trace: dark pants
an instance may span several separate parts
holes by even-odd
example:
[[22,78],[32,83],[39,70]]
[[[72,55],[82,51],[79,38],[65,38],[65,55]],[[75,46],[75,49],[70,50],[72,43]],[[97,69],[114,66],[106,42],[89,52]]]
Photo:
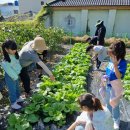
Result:
[[[88,42],[90,44],[97,45],[98,39],[98,37],[97,36],[93,36],[91,39],[90,37],[85,41]],[[99,45],[100,45],[104,46],[105,42],[104,39],[103,39],[99,40],[98,46]]]
[[97,45],[97,37],[95,36],[91,38],[90,44]]
[[22,68],[20,75],[21,80],[23,84],[23,86],[25,90],[26,93],[29,93],[30,89],[31,91],[30,86],[30,78],[28,72],[27,67],[23,67],[25,68]]
[[100,66],[101,65],[101,61],[99,61],[98,57],[96,60],[96,66],[98,70]]
[[[24,68],[23,67],[20,74],[20,77],[23,84],[23,87],[24,87],[26,93],[29,93],[30,90],[32,89],[30,88],[30,78],[28,73],[28,67],[24,67]],[[39,55],[39,57],[43,61],[45,62],[47,60],[47,54],[48,54],[48,51],[46,50],[44,50],[42,54],[38,54]],[[37,66],[37,69],[39,69],[42,70],[42,67],[37,64],[36,65]],[[39,79],[41,77],[42,74],[39,75]],[[40,56],[42,56],[40,57]],[[42,57],[42,58],[41,57]]]

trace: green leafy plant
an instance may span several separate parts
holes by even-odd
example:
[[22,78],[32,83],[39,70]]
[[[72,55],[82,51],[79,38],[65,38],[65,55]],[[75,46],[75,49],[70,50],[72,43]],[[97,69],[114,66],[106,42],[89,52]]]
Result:
[[7,130],[32,130],[32,128],[28,121],[26,119],[24,115],[20,114],[21,115],[14,113],[16,114],[11,114],[9,117],[8,122],[8,126]]
[[[86,92],[85,88],[83,87],[87,84],[86,81],[86,76],[90,66],[91,66],[90,61],[90,56],[86,54],[85,48],[86,49],[87,44],[76,43],[74,46],[68,54],[55,66],[53,72],[55,76],[56,80],[57,81],[51,81],[48,76],[43,76],[42,81],[40,85],[40,89],[38,93],[33,95],[32,98],[29,99],[30,103],[27,107],[23,110],[22,115],[24,115],[24,119],[30,124],[33,123],[37,123],[39,119],[42,119],[44,123],[51,123],[55,124],[59,127],[64,125],[66,123],[67,117],[66,115],[71,114],[79,110],[79,106],[77,104],[77,99],[82,93]],[[14,124],[13,127],[15,127]]]
[[124,78],[124,91],[125,89],[124,93],[124,97],[128,100],[130,100],[130,63],[128,63],[127,66],[126,74]]
[[19,49],[21,49],[23,45],[24,44],[29,41],[34,39],[37,35],[41,35],[45,39],[46,43],[50,49],[50,51],[58,51],[59,48],[61,44],[63,35],[64,35],[64,33],[63,29],[55,28],[51,27],[47,29],[45,28],[43,23],[39,23],[36,27],[35,22],[25,22],[13,23],[9,22],[11,23],[1,23],[0,26],[0,42],[4,42],[6,39],[11,38],[9,39],[14,39],[18,45]]

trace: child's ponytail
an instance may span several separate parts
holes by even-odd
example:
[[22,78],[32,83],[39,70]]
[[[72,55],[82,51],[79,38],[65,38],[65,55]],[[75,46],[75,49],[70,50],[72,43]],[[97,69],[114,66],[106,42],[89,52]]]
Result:
[[82,109],[83,107],[83,106],[90,110],[94,110],[95,111],[99,110],[103,110],[102,104],[101,103],[99,99],[95,97],[95,95],[88,93],[81,95],[78,99],[79,104]]
[[103,110],[102,104],[101,103],[99,99],[95,97],[93,97],[93,104],[95,111],[99,110]]

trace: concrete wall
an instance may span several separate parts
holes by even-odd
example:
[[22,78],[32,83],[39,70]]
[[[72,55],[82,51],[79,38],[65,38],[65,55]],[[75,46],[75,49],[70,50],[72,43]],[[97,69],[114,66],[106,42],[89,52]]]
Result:
[[130,10],[117,10],[117,13],[116,14],[114,27],[113,34],[120,37],[127,37],[127,35],[130,39]]
[[[82,35],[87,33],[91,35],[92,37],[94,34],[96,29],[95,24],[98,19],[103,20],[107,30],[106,35],[106,37],[117,36],[121,37],[125,37],[126,36],[130,38],[130,10],[117,10],[111,9],[113,10],[83,10],[63,11],[54,11],[52,19],[49,19],[48,21],[51,21],[53,26],[59,27],[64,29],[64,30],[69,32],[72,31],[74,35]],[[72,29],[67,26],[66,18],[70,15],[70,16],[75,19],[75,25]],[[49,27],[49,24],[51,27],[51,24],[49,23],[47,24],[47,21],[46,22],[46,23]]]
[[87,30],[88,20],[87,21],[88,15],[88,10],[82,10],[81,13],[81,23],[83,23],[79,25],[81,25],[81,32],[79,33],[84,34],[85,34]]
[[91,35],[92,37],[95,33],[96,28],[95,25],[96,21],[101,20],[105,21],[104,22],[105,27],[107,24],[108,19],[108,15],[109,11],[107,10],[89,10],[88,12],[88,16],[87,21],[88,19],[87,29],[87,33]]
[[[54,27],[59,27],[64,29],[65,31],[71,33],[69,32],[73,32],[73,35],[80,35],[81,31],[81,22],[82,24],[81,19],[81,11],[63,11],[65,12],[61,11],[55,11],[53,15],[53,19],[52,17],[53,22],[52,23]],[[72,27],[71,25],[69,26],[68,24],[69,20],[68,22],[68,17],[71,17],[73,22],[73,23]]]
[[108,19],[108,21],[106,26],[107,28],[106,27],[107,32],[107,36],[110,37],[113,35],[114,26],[115,22],[116,12],[116,10],[109,10]]
[[9,17],[14,15],[14,10],[18,10],[19,12],[19,7],[17,6],[11,6],[7,5],[5,6],[1,6],[0,9],[1,13],[4,17],[5,18]]
[[21,14],[22,12],[22,14],[30,11],[35,12],[36,12],[40,11],[41,7],[42,7],[41,2],[42,1],[46,2],[46,0],[19,0],[19,10]]

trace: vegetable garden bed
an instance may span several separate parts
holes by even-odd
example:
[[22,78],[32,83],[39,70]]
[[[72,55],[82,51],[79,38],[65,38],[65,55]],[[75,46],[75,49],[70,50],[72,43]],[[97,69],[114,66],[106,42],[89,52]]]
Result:
[[125,88],[124,96],[126,99],[130,101],[130,55],[126,55],[128,56],[126,57],[128,61],[126,74],[124,80],[124,90]]
[[49,81],[51,80],[47,77],[45,75],[42,79],[42,83],[41,83],[39,91],[35,94],[29,100],[29,105],[24,108],[19,114],[11,114],[8,119],[8,130],[31,130],[35,124],[37,124],[39,120],[43,122],[46,125],[51,124],[55,124],[57,127],[57,129],[65,125],[67,120],[67,115],[73,114],[74,113],[79,110],[79,108],[76,101],[77,101],[77,97],[81,94],[86,91],[84,87],[87,83],[86,82],[86,76],[91,64],[90,63],[90,56],[86,54],[86,48],[87,44],[82,44],[78,43],[74,45],[75,46],[71,49],[70,53],[65,56],[55,67],[53,72],[56,78],[56,81]]

